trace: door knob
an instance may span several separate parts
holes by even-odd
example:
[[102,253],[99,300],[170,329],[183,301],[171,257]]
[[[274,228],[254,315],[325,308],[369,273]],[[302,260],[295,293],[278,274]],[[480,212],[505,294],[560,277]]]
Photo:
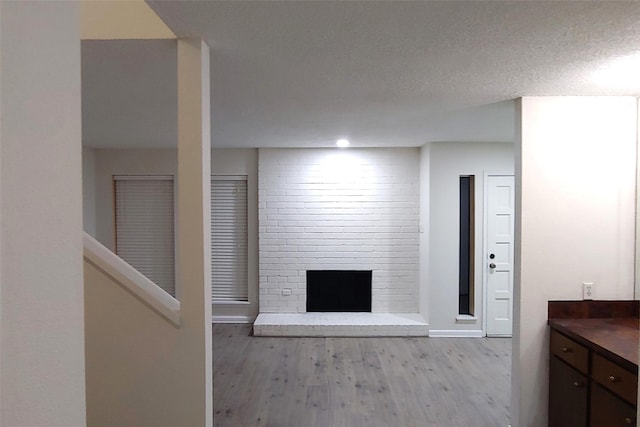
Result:
[[491,263],[490,262],[489,267],[492,269],[496,268],[496,264],[495,263]]

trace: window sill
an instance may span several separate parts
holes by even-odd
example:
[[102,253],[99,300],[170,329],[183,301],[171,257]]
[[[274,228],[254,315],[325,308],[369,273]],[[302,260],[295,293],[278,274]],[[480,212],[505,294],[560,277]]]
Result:
[[478,319],[477,317],[469,315],[459,315],[457,316],[456,317],[456,323],[467,324],[473,324],[477,323]]
[[243,301],[223,300],[214,300],[213,299],[212,304],[217,305],[250,305],[251,303],[252,302],[247,301]]

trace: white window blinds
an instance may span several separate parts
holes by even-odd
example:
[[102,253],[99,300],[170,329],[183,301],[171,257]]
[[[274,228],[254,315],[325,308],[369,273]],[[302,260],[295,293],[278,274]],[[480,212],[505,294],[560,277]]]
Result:
[[212,300],[220,302],[239,301],[248,301],[248,272],[247,205],[247,176],[211,176],[211,236]]
[[115,194],[116,253],[123,259],[171,295],[175,297],[175,263],[174,240],[174,182],[172,176],[114,176]]

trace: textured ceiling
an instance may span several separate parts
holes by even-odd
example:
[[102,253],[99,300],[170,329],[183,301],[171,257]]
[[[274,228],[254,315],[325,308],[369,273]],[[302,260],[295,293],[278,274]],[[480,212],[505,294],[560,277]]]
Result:
[[[514,137],[514,98],[525,95],[639,95],[640,79],[632,86],[595,84],[591,74],[612,59],[640,51],[640,2],[492,2],[318,1],[244,1],[147,1],[178,37],[201,36],[211,46],[212,143],[213,147],[307,147],[332,145],[338,137],[349,136],[354,146],[418,146],[430,141],[512,141]],[[127,61],[146,62],[147,51],[125,61],[117,58],[126,48],[113,50],[103,60],[126,65]],[[107,128],[98,136],[89,128],[86,141],[93,145],[105,145],[112,139]],[[118,114],[135,117],[137,107],[133,99]],[[94,67],[83,57],[83,68],[92,68],[98,75],[92,79],[102,81],[100,67]],[[156,145],[175,144],[175,140],[155,136]],[[164,87],[175,92],[175,82],[165,82]],[[83,55],[95,54],[83,43]],[[124,130],[136,126],[122,122]],[[89,111],[95,106],[84,103]],[[160,110],[175,108],[154,106]]]

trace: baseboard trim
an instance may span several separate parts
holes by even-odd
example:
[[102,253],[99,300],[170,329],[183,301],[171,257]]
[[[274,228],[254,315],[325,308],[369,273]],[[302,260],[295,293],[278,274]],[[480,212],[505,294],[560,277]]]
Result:
[[480,338],[484,336],[483,331],[481,330],[435,330],[431,329],[429,332],[429,337],[433,337],[436,338],[440,337],[445,338]]
[[228,316],[218,315],[220,316],[212,315],[212,323],[236,324],[242,324],[251,323],[254,321],[254,317],[250,316]]

